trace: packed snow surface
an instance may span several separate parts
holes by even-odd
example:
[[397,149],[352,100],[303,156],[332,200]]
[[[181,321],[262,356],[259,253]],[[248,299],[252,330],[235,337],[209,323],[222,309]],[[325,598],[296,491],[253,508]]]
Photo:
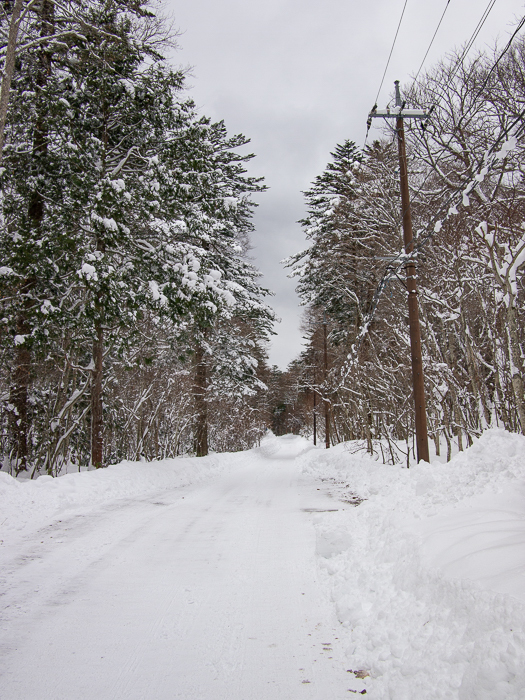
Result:
[[297,436],[265,437],[260,448],[241,453],[143,463],[123,463],[103,470],[18,482],[0,471],[0,558],[2,578],[0,629],[0,697],[4,700],[303,700],[336,700],[362,693],[377,700],[523,700],[525,696],[525,437],[492,429],[449,463],[422,464],[409,469],[381,464],[347,444],[326,451]]

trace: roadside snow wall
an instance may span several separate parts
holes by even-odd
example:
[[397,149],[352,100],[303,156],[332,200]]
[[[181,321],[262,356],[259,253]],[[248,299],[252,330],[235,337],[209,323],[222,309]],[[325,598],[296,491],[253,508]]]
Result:
[[328,587],[340,621],[350,669],[368,670],[368,692],[376,700],[523,700],[525,696],[525,437],[492,429],[447,464],[422,464],[411,469],[382,465],[366,456],[352,454],[344,444],[328,451],[314,450],[303,457],[305,471],[321,478],[336,491],[344,487],[364,500],[355,509],[315,514],[321,578]]

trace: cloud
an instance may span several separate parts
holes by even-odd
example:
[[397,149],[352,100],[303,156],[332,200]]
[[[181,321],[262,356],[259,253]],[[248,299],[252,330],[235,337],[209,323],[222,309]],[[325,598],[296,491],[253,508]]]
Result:
[[[278,260],[307,246],[297,220],[304,215],[302,192],[323,169],[336,145],[349,138],[361,146],[364,141],[367,115],[374,102],[405,0],[377,0],[367,3],[350,0],[220,0],[170,0],[176,24],[184,31],[180,39],[181,51],[173,57],[175,62],[194,65],[191,95],[207,116],[225,121],[230,133],[243,133],[253,140],[249,148],[258,155],[248,168],[252,175],[264,175],[271,190],[257,198],[260,203],[255,220],[257,229],[253,237],[255,262],[265,275],[263,282],[277,292],[272,304],[283,320],[271,352],[271,360],[283,367],[301,351],[298,305],[293,282],[288,279]],[[379,103],[385,106],[392,94],[394,78],[406,83],[419,67],[444,8],[444,3],[408,3]],[[451,3],[424,67],[430,67],[439,57],[468,40],[484,10],[476,0]],[[499,0],[478,38],[477,46],[488,44],[498,32],[505,37],[514,15],[522,16],[522,0]]]

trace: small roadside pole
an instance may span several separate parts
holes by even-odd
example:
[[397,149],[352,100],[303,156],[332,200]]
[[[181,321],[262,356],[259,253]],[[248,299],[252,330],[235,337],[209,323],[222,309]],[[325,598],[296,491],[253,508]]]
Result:
[[400,184],[403,220],[404,245],[405,253],[409,257],[406,266],[406,281],[407,285],[411,351],[413,391],[415,408],[415,422],[417,453],[417,461],[429,461],[429,457],[425,393],[418,305],[416,265],[413,255],[414,247],[411,216],[405,143],[404,124],[404,119],[428,119],[428,114],[421,110],[404,109],[405,103],[401,101],[399,81],[395,81],[395,110],[378,110],[375,106],[369,115],[369,126],[372,118],[378,118],[395,119],[398,145],[400,172]]

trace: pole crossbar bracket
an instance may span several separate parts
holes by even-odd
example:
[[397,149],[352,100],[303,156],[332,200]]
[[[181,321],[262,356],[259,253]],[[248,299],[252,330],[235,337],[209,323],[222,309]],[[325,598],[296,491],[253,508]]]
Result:
[[426,111],[405,109],[403,110],[400,108],[393,110],[388,109],[384,110],[376,110],[368,114],[369,118],[402,119],[413,119],[428,120],[429,115]]

